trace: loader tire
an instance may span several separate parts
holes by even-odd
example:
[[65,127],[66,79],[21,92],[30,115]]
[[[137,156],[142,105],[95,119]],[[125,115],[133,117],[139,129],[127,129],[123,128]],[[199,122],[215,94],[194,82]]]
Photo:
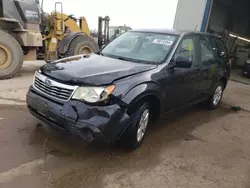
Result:
[[62,56],[66,57],[78,55],[83,54],[89,54],[97,52],[99,49],[97,43],[91,37],[82,35],[78,35],[80,36],[75,37],[71,42],[68,48],[68,51]]
[[12,77],[16,75],[22,66],[23,62],[23,51],[20,45],[14,37],[13,37],[9,34],[5,32],[0,30],[0,79],[7,79]]

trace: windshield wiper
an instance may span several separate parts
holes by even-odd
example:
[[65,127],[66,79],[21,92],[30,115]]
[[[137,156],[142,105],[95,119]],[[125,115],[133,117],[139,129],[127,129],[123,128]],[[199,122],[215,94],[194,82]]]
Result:
[[126,58],[122,57],[117,57],[117,59],[126,61],[130,61]]
[[105,55],[101,52],[96,52],[95,54],[103,56]]
[[126,61],[130,61],[140,63],[142,61],[134,59],[130,58],[121,57],[117,57],[117,59]]

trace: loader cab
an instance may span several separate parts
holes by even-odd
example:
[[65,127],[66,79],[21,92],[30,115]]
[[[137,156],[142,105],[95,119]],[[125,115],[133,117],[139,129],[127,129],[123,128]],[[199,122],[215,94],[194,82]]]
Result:
[[[20,1],[14,0],[0,0],[0,17],[2,17],[0,24],[2,28],[7,29],[15,29],[19,28],[30,29],[38,29],[33,27],[35,27],[40,24],[41,18],[41,14],[39,8],[39,2],[36,0],[31,1],[29,0],[24,0]],[[8,24],[5,23],[8,22],[14,23],[12,25]],[[13,27],[14,28],[9,28],[9,27]]]

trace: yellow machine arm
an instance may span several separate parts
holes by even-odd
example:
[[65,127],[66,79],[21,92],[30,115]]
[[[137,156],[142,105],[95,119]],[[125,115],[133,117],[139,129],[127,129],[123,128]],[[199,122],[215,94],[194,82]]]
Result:
[[87,21],[84,16],[78,19],[77,19],[72,16],[57,12],[52,12],[51,14],[47,15],[45,22],[45,29],[43,33],[43,38],[45,42],[45,49],[46,47],[45,53],[45,57],[46,61],[51,61],[55,59],[57,59],[58,56],[57,51],[59,42],[66,38],[66,36],[70,33],[82,33],[82,35],[90,37],[90,32]]
[[79,19],[78,20],[72,16],[64,14],[57,12],[53,12],[48,16],[47,21],[49,23],[45,24],[47,25],[46,31],[47,29],[47,33],[50,33],[44,38],[53,37],[57,38],[60,40],[67,34],[67,30],[69,30],[72,32],[82,32],[89,36],[90,34],[90,32],[87,21],[86,21],[85,17],[82,17]]

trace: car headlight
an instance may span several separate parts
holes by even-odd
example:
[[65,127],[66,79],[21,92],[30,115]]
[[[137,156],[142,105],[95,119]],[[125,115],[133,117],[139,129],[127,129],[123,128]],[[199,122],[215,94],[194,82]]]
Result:
[[246,63],[249,64],[250,64],[250,60],[247,60]]
[[99,102],[105,100],[109,97],[110,93],[111,95],[115,89],[115,85],[109,85],[111,86],[103,87],[79,87],[75,92],[72,97],[72,99],[81,100],[91,103],[94,103]]

